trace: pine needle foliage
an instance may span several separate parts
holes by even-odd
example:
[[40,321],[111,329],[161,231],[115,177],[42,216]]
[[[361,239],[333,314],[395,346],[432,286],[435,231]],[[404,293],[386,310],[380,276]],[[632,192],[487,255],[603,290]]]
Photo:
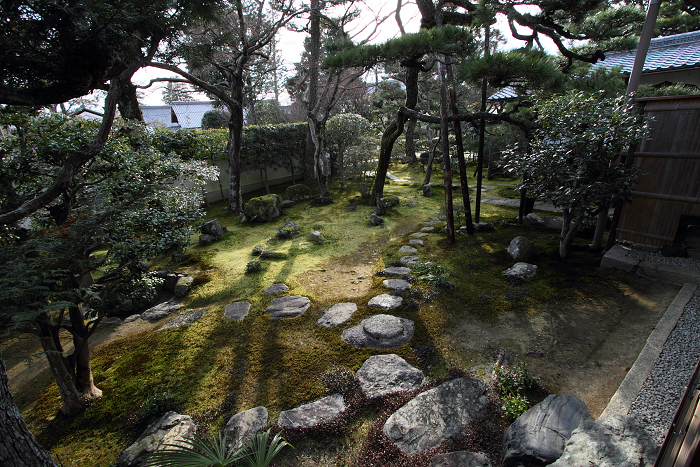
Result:
[[548,55],[543,51],[525,48],[504,52],[497,52],[487,57],[472,58],[461,63],[459,70],[459,78],[473,83],[480,83],[485,77],[491,87],[502,87],[510,85],[519,85],[530,88],[539,88],[554,89],[562,87],[566,78],[564,74],[557,66],[554,57]]

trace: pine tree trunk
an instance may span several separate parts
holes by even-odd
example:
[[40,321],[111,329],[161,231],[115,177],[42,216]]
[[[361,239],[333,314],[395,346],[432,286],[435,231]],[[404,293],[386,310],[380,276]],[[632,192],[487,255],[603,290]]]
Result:
[[4,467],[57,467],[51,456],[36,440],[26,425],[14,402],[10,388],[4,361],[0,351],[0,464]]
[[410,118],[407,125],[406,130],[405,140],[406,140],[405,146],[407,162],[411,163],[415,163],[417,160],[415,149],[415,133],[417,122],[416,118]]
[[241,186],[241,162],[240,158],[241,142],[243,127],[243,83],[242,78],[238,73],[233,73],[231,79],[231,88],[232,96],[230,108],[229,133],[226,149],[226,153],[228,164],[229,186],[229,210],[233,213],[239,215],[243,213],[243,204]]

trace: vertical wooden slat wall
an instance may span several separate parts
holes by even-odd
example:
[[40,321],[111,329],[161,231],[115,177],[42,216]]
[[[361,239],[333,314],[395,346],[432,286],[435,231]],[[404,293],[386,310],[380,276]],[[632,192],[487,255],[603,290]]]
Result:
[[642,170],[635,186],[633,203],[623,208],[617,233],[617,239],[655,246],[663,246],[672,244],[682,214],[700,217],[700,96],[685,96],[641,99],[637,100],[644,106],[645,116],[650,120],[650,136],[640,144],[634,155],[633,163]]

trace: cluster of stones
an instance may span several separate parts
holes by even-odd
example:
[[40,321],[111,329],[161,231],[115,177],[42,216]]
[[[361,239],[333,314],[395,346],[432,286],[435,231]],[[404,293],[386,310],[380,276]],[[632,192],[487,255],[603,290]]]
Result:
[[531,263],[537,256],[537,251],[535,246],[525,236],[518,236],[513,239],[506,250],[508,253],[516,262],[513,266],[509,268],[503,273],[506,277],[523,280],[533,278],[536,274],[537,266]]
[[213,219],[206,222],[202,225],[201,231],[202,233],[199,237],[199,246],[205,246],[213,242],[218,240],[223,234],[227,232],[227,228],[224,226],[222,226],[218,219]]

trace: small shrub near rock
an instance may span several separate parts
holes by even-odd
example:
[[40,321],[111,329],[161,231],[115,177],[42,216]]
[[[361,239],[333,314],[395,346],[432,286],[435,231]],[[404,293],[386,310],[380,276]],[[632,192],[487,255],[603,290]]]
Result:
[[496,385],[501,395],[503,401],[502,410],[508,417],[514,420],[527,411],[530,407],[530,403],[523,393],[532,388],[538,383],[537,379],[527,368],[524,363],[515,366],[501,365],[494,365],[494,372]]
[[295,233],[293,228],[288,226],[282,226],[284,227],[279,227],[277,230],[276,236],[281,239],[288,239],[293,237]]
[[253,249],[251,253],[252,256],[259,256],[263,253],[264,249],[265,248],[261,245],[256,245]]
[[149,423],[171,411],[177,411],[177,404],[171,392],[169,391],[159,393],[155,393],[151,395],[141,404],[138,415],[138,420],[143,423]]
[[431,285],[442,288],[451,288],[455,285],[448,279],[449,275],[449,271],[439,264],[432,262],[422,262],[411,266],[411,269],[418,279],[422,280]]
[[261,261],[255,260],[247,263],[246,268],[246,274],[259,272],[263,269]]
[[269,250],[270,251],[264,251],[260,254],[260,258],[263,259],[284,259],[288,258],[286,253]]

